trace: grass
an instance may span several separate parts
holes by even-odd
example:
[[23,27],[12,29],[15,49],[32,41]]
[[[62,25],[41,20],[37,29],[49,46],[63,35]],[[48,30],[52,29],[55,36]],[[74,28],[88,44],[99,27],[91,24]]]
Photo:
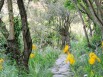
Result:
[[[11,64],[7,57],[3,53],[5,50],[4,49],[0,50],[1,54],[0,53],[0,58],[3,58],[4,59],[3,68],[4,69],[0,70],[0,77],[47,77],[52,77],[53,76],[50,69],[53,65],[55,61],[58,57],[59,53],[60,55],[60,50],[58,49],[54,49],[50,46],[49,46],[43,49],[38,49],[31,52],[36,55],[35,56],[34,58],[30,58],[29,61],[29,66],[30,70],[29,74],[25,74],[24,72],[21,76],[20,75],[18,76],[18,74],[20,71],[16,68],[15,63],[15,62],[14,60],[12,64]],[[102,47],[98,47],[97,52],[94,53],[101,59],[101,62],[100,63],[96,61],[96,63],[92,65],[90,65],[88,61],[89,59],[89,53],[94,50],[91,49],[87,47],[87,43],[85,38],[81,36],[76,35],[78,36],[75,37],[79,40],[73,41],[75,40],[71,40],[71,47],[70,51],[74,56],[76,61],[74,65],[70,65],[70,70],[73,72],[74,76],[75,77],[85,77],[83,76],[88,77],[103,77],[103,60],[102,62],[103,56],[103,52],[101,48]]]
[[40,53],[39,49],[36,50],[32,52],[33,54],[34,52],[35,56],[34,58],[30,58],[29,63],[30,73],[28,74],[23,73],[21,76],[20,75],[18,76],[19,71],[17,69],[15,65],[16,65],[15,62],[15,61],[11,64],[7,57],[5,56],[7,55],[4,55],[0,54],[0,58],[3,58],[4,59],[3,68],[4,69],[0,70],[0,77],[48,77],[52,77],[52,73],[51,73],[50,69],[53,65],[55,61],[58,57],[59,53],[60,55],[60,50],[56,49],[53,49],[53,48],[49,46],[47,47],[41,52]]
[[58,51],[51,49],[53,48],[47,47],[44,51],[46,52],[36,53],[34,54],[36,55],[34,59],[30,59],[29,66],[30,64],[30,70],[31,76],[29,77],[48,77],[46,76],[51,77],[52,77],[52,75],[50,69],[53,65],[56,59],[56,57],[57,59],[59,54]]
[[[2,53],[0,54],[0,58],[4,59],[4,62],[2,64],[0,62],[0,77],[18,77],[18,71],[15,65],[15,64],[14,62],[11,66],[11,61],[9,60],[8,59],[6,55]],[[1,69],[1,65],[3,66]]]
[[[75,63],[74,65],[70,65],[71,69],[71,70],[74,74],[74,77],[85,77],[83,76],[90,77],[103,77],[103,65],[102,67],[103,63],[103,60],[102,62],[103,57],[103,53],[101,47],[98,47],[97,52],[94,52],[93,49],[91,52],[91,49],[87,47],[87,45],[86,40],[82,38],[80,42],[80,39],[79,42],[73,42],[72,40],[71,45],[72,49],[71,47],[71,52],[75,57],[76,62]],[[90,64],[89,63],[89,53],[92,52],[92,51],[101,59],[101,60],[100,64],[98,61],[94,62],[96,63],[92,65]]]

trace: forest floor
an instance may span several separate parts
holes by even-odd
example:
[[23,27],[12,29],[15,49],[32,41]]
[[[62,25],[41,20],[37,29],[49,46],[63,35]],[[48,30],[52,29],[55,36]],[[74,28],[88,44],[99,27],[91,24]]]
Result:
[[67,55],[66,54],[63,54],[59,55],[59,56],[54,65],[51,69],[52,73],[53,73],[53,77],[73,77],[72,74],[72,72],[70,72],[69,62],[67,63],[66,64],[66,59]]

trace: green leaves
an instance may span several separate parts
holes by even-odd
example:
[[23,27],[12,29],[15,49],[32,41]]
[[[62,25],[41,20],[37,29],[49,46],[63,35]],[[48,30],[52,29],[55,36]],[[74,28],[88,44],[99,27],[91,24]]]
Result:
[[21,47],[20,43],[20,39],[19,36],[21,32],[22,28],[22,26],[19,18],[17,17],[15,17],[14,20],[14,27],[15,35],[15,39],[19,48]]
[[64,4],[64,6],[70,10],[75,10],[75,6],[71,0],[66,0]]

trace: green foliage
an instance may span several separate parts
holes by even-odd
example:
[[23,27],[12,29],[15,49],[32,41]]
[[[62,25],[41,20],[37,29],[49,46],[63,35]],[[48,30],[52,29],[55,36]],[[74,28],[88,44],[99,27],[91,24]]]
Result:
[[0,54],[0,60],[1,58],[4,59],[3,66],[2,70],[1,67],[2,62],[1,64],[0,62],[0,77],[18,77],[18,71],[16,67],[15,68],[15,63],[12,63],[12,66],[11,64],[11,60],[8,60],[8,58],[5,54],[1,53]]
[[2,34],[0,34],[0,53],[4,53],[5,51],[5,47],[4,46],[7,42],[5,38],[4,38]]
[[101,42],[101,32],[100,28],[96,25],[94,27],[94,33],[92,38],[91,39],[91,40],[94,45],[102,43]]
[[45,47],[47,48],[43,51],[45,52],[39,52],[41,53],[37,52],[35,54],[35,58],[34,59],[30,59],[29,66],[30,64],[29,68],[30,66],[30,73],[31,75],[29,76],[34,77],[44,77],[49,76],[47,77],[52,77],[52,74],[50,70],[50,67],[52,67],[56,59],[56,57],[57,59],[59,54],[58,50],[55,50],[50,47]]
[[47,4],[54,3],[55,3],[59,0],[45,0],[45,3]]
[[75,10],[75,6],[71,0],[66,0],[64,4],[64,6],[70,10]]
[[82,40],[81,39],[79,39],[83,37],[80,35],[75,34],[77,33],[71,32],[70,35],[71,40],[76,41]]
[[[73,1],[74,0],[65,0],[64,6],[68,8],[68,9],[72,11],[76,10],[75,5]],[[79,0],[77,0],[77,6],[79,3],[83,3],[83,1]]]
[[73,54],[77,54],[74,56],[77,58],[80,56],[85,54],[91,50],[87,47],[87,43],[85,38],[84,37],[81,41],[80,39],[78,43],[78,41],[74,42],[76,41],[71,41],[71,51]]
[[[38,50],[34,50],[36,51],[34,52],[35,51],[31,52],[35,54],[35,57],[34,58],[30,58],[29,61],[29,70],[30,70],[29,74],[25,74],[27,73],[21,71],[22,70],[18,70],[18,67],[17,69],[15,61],[8,60],[8,57],[6,55],[2,54],[0,54],[0,58],[3,58],[4,59],[3,68],[4,69],[0,70],[0,77],[52,77],[52,74],[50,69],[53,65],[55,61],[58,57],[59,53],[60,55],[60,50],[54,49],[51,47],[49,46],[45,48],[44,51],[41,52],[41,51],[37,49]],[[20,73],[22,72],[22,74]]]
[[103,63],[102,59],[103,57],[103,53],[101,49],[101,48],[98,47],[97,52],[95,52],[98,57],[99,57],[101,61],[100,64],[97,60],[96,63],[94,65],[90,65],[89,62],[89,53],[92,52],[90,48],[88,48],[86,43],[86,39],[82,38],[81,42],[79,39],[79,42],[77,42],[71,41],[71,48],[72,46],[71,50],[74,55],[75,55],[75,59],[76,61],[74,65],[70,65],[71,71],[73,72],[74,76],[75,77],[84,77],[84,75],[87,75],[87,77],[102,77],[103,75],[103,65],[102,67]]
[[45,29],[40,31],[42,32],[39,31],[34,33],[33,32],[33,36],[32,39],[33,43],[37,43],[43,47],[41,48],[43,48],[48,45],[54,46],[58,46],[57,45],[58,38],[59,39],[61,38],[57,37],[57,35],[56,31],[55,31],[50,28],[46,28],[48,27],[42,29]]
[[21,39],[19,36],[21,33],[21,31],[22,27],[20,19],[17,17],[15,17],[14,20],[14,27],[15,35],[15,39],[19,49],[21,48],[20,38]]
[[6,43],[6,39],[4,38],[2,34],[0,34],[0,45],[5,44]]

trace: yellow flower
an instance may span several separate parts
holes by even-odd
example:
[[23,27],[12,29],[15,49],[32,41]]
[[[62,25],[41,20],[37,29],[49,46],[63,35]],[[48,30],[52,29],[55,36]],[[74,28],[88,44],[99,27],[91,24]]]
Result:
[[30,58],[34,58],[35,56],[35,54],[31,53],[30,56]]
[[69,60],[70,64],[74,64],[75,62],[74,56],[73,55],[69,53],[66,60],[66,64]]
[[68,50],[67,54],[69,55],[70,53]]
[[35,50],[36,48],[37,47],[33,44],[32,46],[32,50]]
[[71,54],[69,53],[67,57],[68,60],[72,58],[74,59],[74,58],[73,54]]
[[4,62],[4,59],[1,58],[0,60],[0,64]]
[[67,53],[69,49],[69,46],[67,45],[65,45],[64,50],[63,49],[64,53]]
[[96,59],[97,57],[95,53],[91,52],[89,55],[90,58],[92,58]]
[[99,62],[101,62],[100,58],[98,58],[96,54],[92,52],[89,54],[90,59],[89,60],[90,65],[91,64],[94,64],[96,60]]
[[74,64],[75,62],[76,61],[72,58],[69,60],[70,64]]
[[89,62],[92,66],[95,62],[95,59],[94,58],[91,58],[90,57]]

